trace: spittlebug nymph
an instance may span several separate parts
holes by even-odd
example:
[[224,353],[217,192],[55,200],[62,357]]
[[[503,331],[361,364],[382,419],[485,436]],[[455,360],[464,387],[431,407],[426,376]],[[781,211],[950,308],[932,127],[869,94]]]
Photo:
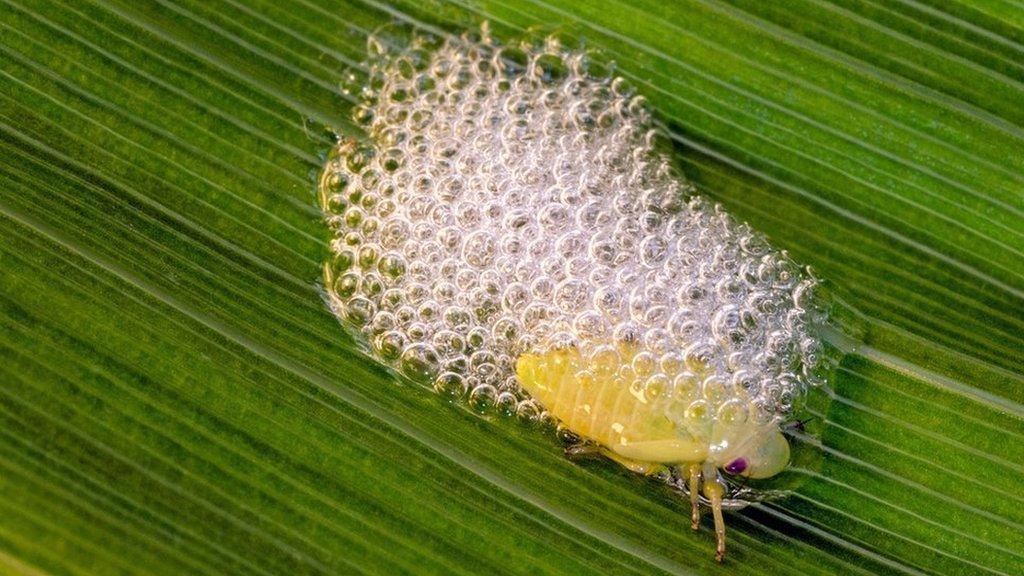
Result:
[[681,466],[687,479],[691,502],[691,525],[696,530],[699,526],[699,496],[701,487],[713,510],[717,544],[716,557],[721,561],[725,551],[725,531],[721,508],[726,489],[717,476],[720,469],[731,475],[757,479],[772,477],[786,468],[790,457],[789,445],[776,421],[709,419],[704,414],[672,409],[674,399],[633,393],[645,385],[636,381],[616,381],[615,373],[621,357],[611,354],[588,361],[575,350],[556,350],[542,355],[524,354],[517,361],[517,373],[522,387],[571,430],[582,437],[598,443],[609,457],[635,472],[649,474],[664,466]]
[[328,160],[319,183],[320,200],[334,234],[323,278],[331,306],[381,360],[455,398],[467,398],[472,407],[538,418],[545,413],[628,468],[648,474],[671,466],[689,488],[695,529],[698,525],[701,490],[712,508],[720,560],[726,545],[721,507],[732,478],[764,479],[786,469],[790,451],[780,427],[821,377],[821,345],[813,332],[824,319],[813,297],[814,280],[752,230],[694,192],[659,153],[647,108],[623,80],[593,71],[585,53],[565,49],[557,42],[501,46],[487,37],[483,35],[442,40],[418,36],[394,51],[371,39],[370,76],[352,115],[369,137],[364,141],[342,140]]

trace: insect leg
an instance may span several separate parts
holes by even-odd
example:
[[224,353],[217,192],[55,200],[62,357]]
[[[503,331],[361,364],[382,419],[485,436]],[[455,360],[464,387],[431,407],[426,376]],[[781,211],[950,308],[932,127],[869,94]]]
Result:
[[700,476],[700,464],[691,464],[686,467],[688,479],[688,488],[691,505],[691,526],[693,530],[698,530],[700,517],[699,502]]
[[566,457],[571,460],[576,461],[588,458],[594,458],[599,457],[602,453],[601,447],[595,444],[588,442],[580,442],[566,447],[564,452]]
[[633,459],[624,457],[611,450],[604,448],[600,448],[600,453],[624,467],[636,473],[648,476],[660,474],[667,471],[667,467],[663,464]]
[[716,538],[716,561],[722,562],[725,554],[725,526],[722,511],[722,502],[725,491],[724,486],[718,481],[716,471],[712,468],[708,470],[705,470],[703,487],[705,495],[711,502],[714,521]]

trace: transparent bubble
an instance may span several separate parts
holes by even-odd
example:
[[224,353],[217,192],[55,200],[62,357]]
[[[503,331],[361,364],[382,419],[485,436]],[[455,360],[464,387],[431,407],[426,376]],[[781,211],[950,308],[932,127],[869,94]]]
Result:
[[466,399],[475,410],[516,416],[526,422],[551,422],[553,417],[520,389],[514,372],[518,357],[570,347],[579,351],[580,365],[571,367],[584,394],[612,382],[691,427],[714,421],[767,421],[800,408],[808,388],[823,384],[824,353],[814,327],[825,320],[813,278],[753,230],[695,192],[659,152],[651,118],[636,90],[589,54],[568,49],[558,41],[501,46],[485,32],[473,37],[371,40],[366,85],[346,88],[359,99],[352,118],[366,130],[366,140],[342,140],[329,156],[318,181],[318,195],[332,233],[331,256],[324,268],[326,290],[336,314],[363,336],[377,357],[449,398]]
[[470,406],[475,410],[479,412],[487,412],[495,406],[498,398],[498,392],[494,387],[488,384],[480,384],[471,391],[469,399]]

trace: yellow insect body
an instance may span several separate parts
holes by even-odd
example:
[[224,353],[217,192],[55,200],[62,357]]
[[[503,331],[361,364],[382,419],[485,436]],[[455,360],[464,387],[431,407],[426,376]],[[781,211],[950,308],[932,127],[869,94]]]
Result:
[[584,368],[580,354],[575,348],[555,351],[543,355],[525,354],[517,361],[517,375],[523,388],[572,431],[601,445],[632,464],[630,468],[639,468],[646,464],[664,464],[673,465],[705,461],[708,452],[709,427],[696,424],[684,430],[666,416],[663,402],[647,398],[632,389],[636,387],[608,376],[620,367],[609,364],[616,356]]
[[[790,449],[775,420],[727,422],[701,414],[674,414],[671,409],[671,400],[651,393],[650,387],[640,386],[636,375],[630,380],[622,376],[619,354],[595,355],[596,359],[586,361],[576,347],[539,354],[524,354],[517,359],[516,372],[521,386],[574,433],[601,446],[609,457],[637,473],[651,473],[665,466],[677,466],[685,470],[691,496],[693,529],[699,526],[699,487],[712,505],[717,542],[717,559],[721,562],[725,549],[724,521],[721,510],[725,487],[718,478],[717,470],[722,467],[729,473],[752,478],[766,478],[781,472],[789,463]],[[633,357],[635,350],[619,347],[625,357]]]

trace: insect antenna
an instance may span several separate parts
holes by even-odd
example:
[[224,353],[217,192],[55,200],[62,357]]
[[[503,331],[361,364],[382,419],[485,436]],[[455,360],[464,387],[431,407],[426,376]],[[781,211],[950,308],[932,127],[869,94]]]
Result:
[[811,422],[819,418],[817,417],[819,416],[813,415],[809,417],[801,420],[796,420],[787,424],[784,431],[791,432],[795,431],[801,433],[805,433],[806,431],[805,427],[807,423]]

